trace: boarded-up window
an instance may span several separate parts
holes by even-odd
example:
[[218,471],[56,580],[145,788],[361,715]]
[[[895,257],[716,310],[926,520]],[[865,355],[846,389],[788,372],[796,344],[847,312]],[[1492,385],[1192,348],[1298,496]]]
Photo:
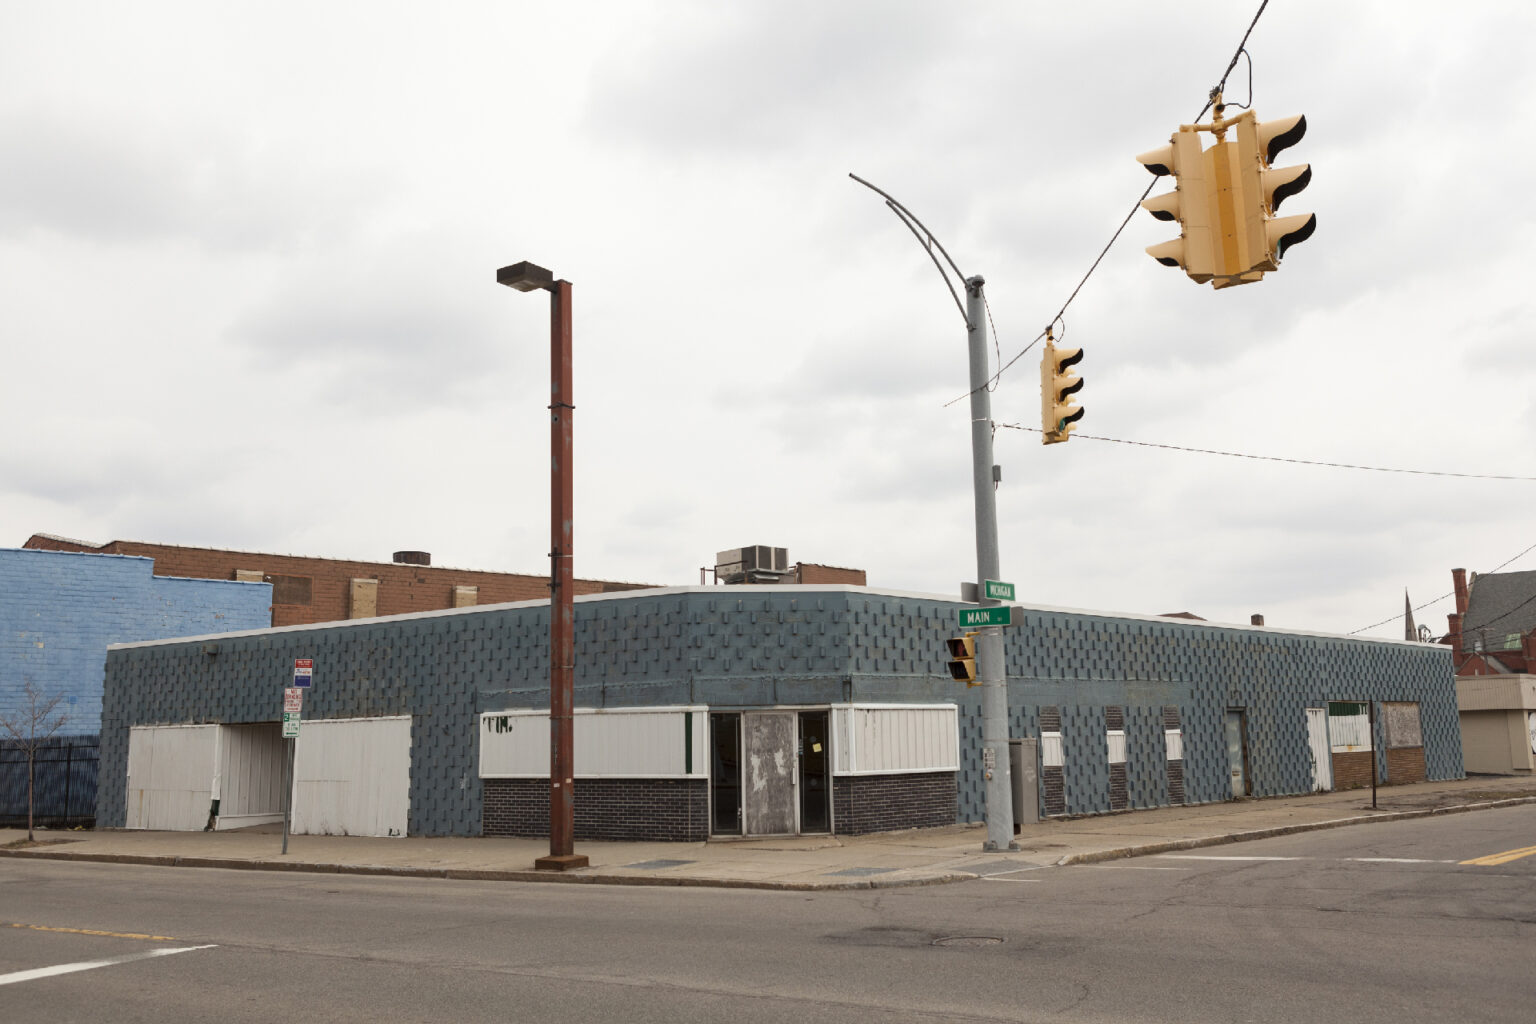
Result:
[[1421,747],[1423,743],[1422,738],[1418,703],[1406,702],[1387,702],[1382,704],[1383,723],[1387,748]]
[[273,604],[309,605],[312,600],[312,578],[305,576],[283,575],[266,575],[265,580],[273,585]]
[[355,619],[373,617],[377,615],[377,601],[378,579],[355,578],[350,581],[349,590],[349,618]]
[[1337,702],[1329,702],[1328,709],[1329,719],[1328,728],[1333,753],[1356,752],[1372,749],[1372,744],[1370,732],[1368,706],[1363,702]]
[[478,605],[478,588],[473,586],[453,586],[451,608],[472,607]]
[[233,579],[237,581],[248,582],[267,582],[267,577],[261,570],[235,569]]

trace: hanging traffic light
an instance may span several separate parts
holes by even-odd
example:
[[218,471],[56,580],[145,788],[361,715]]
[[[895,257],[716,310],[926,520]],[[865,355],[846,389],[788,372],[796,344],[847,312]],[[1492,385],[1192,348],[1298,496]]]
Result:
[[[1220,288],[1259,281],[1265,272],[1276,270],[1287,247],[1311,237],[1317,221],[1312,214],[1276,218],[1275,210],[1289,196],[1306,188],[1311,176],[1309,164],[1273,169],[1274,157],[1304,137],[1306,118],[1300,115],[1260,123],[1252,111],[1224,120],[1218,98],[1217,119],[1209,125],[1182,125],[1165,147],[1137,157],[1155,175],[1174,175],[1176,191],[1151,198],[1140,204],[1158,219],[1179,221],[1181,238],[1149,247],[1145,250],[1162,264],[1181,267],[1193,280]],[[1214,131],[1216,142],[1202,150],[1199,131]],[[1235,127],[1235,139],[1228,140],[1227,132]]]
[[1311,177],[1310,164],[1273,168],[1274,157],[1303,138],[1307,125],[1303,114],[1260,123],[1250,109],[1235,119],[1236,139],[1224,145],[1232,147],[1232,219],[1240,256],[1239,262],[1245,271],[1276,271],[1287,248],[1309,238],[1316,229],[1316,217],[1312,213],[1277,218],[1274,213],[1285,199],[1307,188]]
[[1048,444],[1068,441],[1070,433],[1085,414],[1085,410],[1072,402],[1071,397],[1082,389],[1084,381],[1069,370],[1083,359],[1083,351],[1079,348],[1058,348],[1048,337],[1041,363],[1041,424],[1043,443]]
[[1183,268],[1186,274],[1198,283],[1209,281],[1216,271],[1212,227],[1214,218],[1212,188],[1206,161],[1197,132],[1191,127],[1182,127],[1170,137],[1169,145],[1140,155],[1137,159],[1154,175],[1174,177],[1175,190],[1144,200],[1140,205],[1159,220],[1178,222],[1181,237],[1147,247],[1146,252],[1163,265]]
[[951,659],[947,664],[952,677],[957,680],[965,681],[968,686],[977,684],[974,633],[967,633],[962,636],[946,639],[946,645]]

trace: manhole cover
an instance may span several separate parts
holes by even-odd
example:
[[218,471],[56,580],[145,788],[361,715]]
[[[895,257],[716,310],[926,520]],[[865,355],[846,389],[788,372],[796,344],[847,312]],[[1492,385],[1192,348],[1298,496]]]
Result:
[[997,945],[1005,942],[1002,937],[979,935],[958,935],[941,937],[934,940],[932,944],[938,946],[969,947]]

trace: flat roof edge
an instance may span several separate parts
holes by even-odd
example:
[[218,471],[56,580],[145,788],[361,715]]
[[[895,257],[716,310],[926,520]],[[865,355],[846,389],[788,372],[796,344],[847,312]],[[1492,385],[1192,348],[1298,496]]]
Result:
[[[957,595],[945,595],[848,584],[747,584],[662,587],[575,596],[577,605],[608,601],[705,594],[724,598],[779,594],[847,594],[964,604]],[[1311,630],[1173,618],[1151,614],[1008,602],[1014,607],[1033,613],[1080,615],[1106,619],[1158,623],[1177,628],[1234,630],[1247,633],[1306,637],[1439,650],[1450,656],[1451,647],[1398,639],[1364,637]],[[329,629],[337,629],[484,613],[500,610],[548,606],[548,598],[364,618],[341,620],[108,645],[109,651]]]

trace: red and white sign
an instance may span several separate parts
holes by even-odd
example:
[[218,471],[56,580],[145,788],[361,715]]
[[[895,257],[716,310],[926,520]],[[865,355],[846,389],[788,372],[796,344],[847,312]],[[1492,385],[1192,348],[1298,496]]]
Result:
[[283,707],[284,712],[302,712],[304,689],[296,687],[285,687]]

